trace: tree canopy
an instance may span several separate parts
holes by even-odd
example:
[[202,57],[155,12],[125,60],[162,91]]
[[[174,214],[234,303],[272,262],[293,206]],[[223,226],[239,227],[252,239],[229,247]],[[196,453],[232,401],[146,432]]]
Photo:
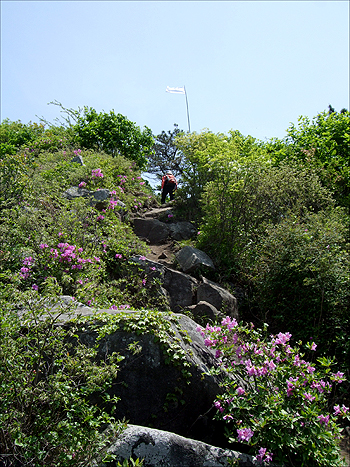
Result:
[[145,168],[147,164],[147,160],[153,152],[153,146],[154,142],[151,130],[147,126],[142,130],[134,123],[129,120],[120,113],[116,114],[113,110],[108,113],[103,112],[97,113],[96,110],[90,107],[84,107],[83,112],[78,116],[77,121],[73,128],[76,140],[82,147],[100,150],[112,155],[113,156],[119,154],[136,162],[137,166],[141,169]]

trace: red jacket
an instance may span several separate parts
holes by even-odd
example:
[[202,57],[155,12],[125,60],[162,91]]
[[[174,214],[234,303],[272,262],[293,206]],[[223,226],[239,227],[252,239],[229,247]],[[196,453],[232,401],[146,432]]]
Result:
[[177,182],[175,177],[174,176],[174,175],[167,174],[162,177],[162,182],[161,189],[163,189],[165,184],[169,184],[167,183],[174,184],[175,186],[174,190],[175,189],[177,188]]

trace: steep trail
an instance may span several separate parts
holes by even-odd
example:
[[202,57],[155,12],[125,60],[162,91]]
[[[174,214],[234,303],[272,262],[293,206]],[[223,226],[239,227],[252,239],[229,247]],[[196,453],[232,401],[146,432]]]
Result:
[[[147,259],[152,260],[150,261],[158,262],[174,269],[174,262],[176,250],[175,247],[175,241],[170,238],[158,244],[149,244],[150,251],[146,255]],[[167,216],[168,214],[172,215],[172,203],[168,203],[163,206],[159,207],[154,207],[138,216],[137,217],[148,219],[158,219]]]

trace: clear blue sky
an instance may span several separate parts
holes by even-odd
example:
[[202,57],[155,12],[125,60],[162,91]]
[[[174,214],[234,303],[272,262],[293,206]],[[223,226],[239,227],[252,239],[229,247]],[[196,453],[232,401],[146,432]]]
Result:
[[148,126],[156,134],[173,128],[175,122],[183,130],[188,130],[185,96],[165,93],[166,86],[186,86],[192,131],[200,132],[203,128],[226,134],[231,128],[263,140],[273,137],[283,137],[291,121],[295,123],[300,115],[314,116],[332,105],[338,111],[344,107],[349,108],[349,1],[343,1],[163,1],[19,1],[1,0],[1,119],[20,120],[24,123],[38,120],[37,115],[52,121],[60,115],[59,108],[47,103],[56,99],[68,108],[90,106],[100,111],[121,113],[141,127]]

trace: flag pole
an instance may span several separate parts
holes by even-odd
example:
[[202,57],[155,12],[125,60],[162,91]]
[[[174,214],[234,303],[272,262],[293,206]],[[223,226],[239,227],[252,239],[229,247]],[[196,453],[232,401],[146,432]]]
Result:
[[186,100],[187,113],[188,125],[189,133],[191,132],[190,129],[190,124],[189,113],[188,102],[186,90],[184,85],[185,96]]

